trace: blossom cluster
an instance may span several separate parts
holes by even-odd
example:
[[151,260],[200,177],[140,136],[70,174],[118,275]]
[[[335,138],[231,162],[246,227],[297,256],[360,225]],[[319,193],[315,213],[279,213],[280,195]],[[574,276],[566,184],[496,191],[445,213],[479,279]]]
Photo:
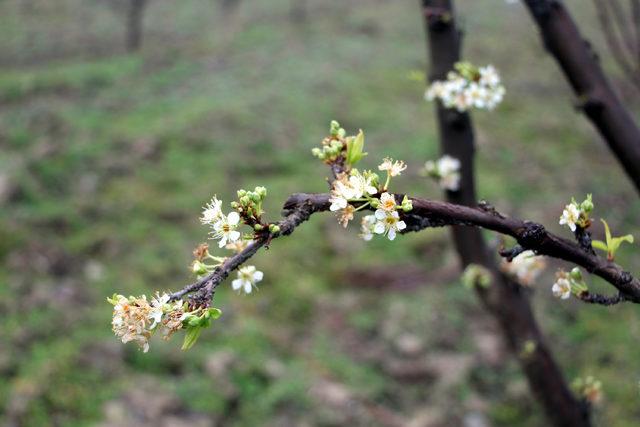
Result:
[[562,299],[566,299],[570,298],[571,294],[578,295],[589,290],[578,267],[574,267],[569,274],[563,270],[559,270],[556,274],[556,280],[552,287],[552,292],[555,297]]
[[583,202],[579,203],[573,198],[570,204],[566,205],[559,220],[559,224],[568,226],[572,232],[576,231],[578,227],[582,229],[586,229],[590,226],[591,222],[589,218],[589,213],[593,210],[594,206],[591,193]]
[[454,65],[455,71],[450,71],[447,75],[447,79],[443,81],[435,81],[426,89],[425,98],[429,101],[439,99],[446,108],[454,108],[460,112],[466,111],[472,108],[492,110],[504,99],[505,89],[501,82],[499,74],[493,66],[477,67],[467,62],[459,62]]
[[[387,173],[387,178],[384,184],[380,186],[380,180],[378,174],[368,170],[362,172],[354,168],[347,173],[340,174],[332,185],[330,210],[337,213],[339,223],[345,228],[354,217],[355,212],[370,207],[375,209],[374,215],[363,216],[361,224],[362,236],[364,240],[371,240],[374,234],[386,235],[389,240],[394,240],[398,231],[402,231],[407,225],[400,219],[399,210],[408,211],[412,208],[411,201],[405,198],[401,203],[397,203],[395,197],[386,191],[388,187],[391,177],[400,175],[402,171],[406,169],[404,162],[386,158],[378,169]],[[380,194],[378,198],[374,196]],[[353,205],[358,203],[358,207]]]
[[423,172],[426,176],[430,177],[436,180],[440,187],[445,190],[452,191],[458,191],[460,184],[460,162],[459,160],[448,155],[445,155],[436,161],[429,160],[425,164]]
[[533,285],[546,266],[544,259],[540,256],[537,256],[532,250],[526,250],[516,256],[509,262],[504,259],[501,265],[501,269],[508,274],[516,278],[519,283],[526,286],[530,286]]
[[585,400],[587,402],[591,404],[596,404],[602,402],[602,385],[601,381],[597,380],[592,376],[588,376],[584,378],[576,378],[572,383],[572,387],[578,396]]
[[[149,340],[159,330],[165,340],[179,330],[184,329],[188,331],[196,327],[208,326],[209,319],[215,319],[221,314],[220,310],[213,308],[199,308],[188,311],[187,304],[180,301],[171,302],[168,293],[158,294],[149,301],[144,294],[138,297],[115,294],[107,300],[113,305],[112,328],[114,333],[123,343],[134,342],[146,353],[149,348]],[[186,340],[183,347],[188,344]]]

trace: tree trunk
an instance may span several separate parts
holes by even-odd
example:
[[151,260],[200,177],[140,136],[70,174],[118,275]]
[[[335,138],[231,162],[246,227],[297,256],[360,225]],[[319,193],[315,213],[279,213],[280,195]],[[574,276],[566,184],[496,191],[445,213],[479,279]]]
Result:
[[[588,408],[574,397],[567,385],[560,370],[543,338],[533,314],[528,298],[522,287],[500,272],[494,258],[489,251],[478,228],[454,226],[451,231],[463,267],[473,264],[482,265],[491,271],[494,279],[488,288],[477,287],[477,293],[487,311],[498,321],[510,349],[519,361],[534,395],[543,407],[550,421],[557,426],[590,426]],[[439,102],[436,111],[442,152],[460,160],[461,164],[460,191],[446,191],[446,197],[449,202],[471,206],[477,206],[474,177],[474,136],[470,115],[444,108]],[[442,80],[460,58],[461,36],[455,25],[452,0],[422,0],[430,59],[430,80]]]
[[143,32],[143,22],[144,10],[148,0],[130,0],[126,20],[126,48],[128,52],[135,52],[141,49]]

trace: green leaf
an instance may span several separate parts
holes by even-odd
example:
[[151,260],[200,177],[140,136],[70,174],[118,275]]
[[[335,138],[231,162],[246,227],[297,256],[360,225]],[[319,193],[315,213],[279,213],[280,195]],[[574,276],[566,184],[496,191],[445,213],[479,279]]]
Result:
[[608,223],[603,219],[601,219],[605,229],[605,233],[606,243],[599,241],[593,241],[592,244],[593,247],[606,251],[608,256],[608,260],[612,261],[614,259],[616,251],[619,249],[620,245],[624,242],[631,243],[635,242],[633,236],[629,234],[622,236],[616,237],[612,237]]
[[628,235],[613,238],[612,241],[612,250],[614,254],[623,242],[627,242],[631,244],[634,242],[634,237],[630,234],[626,234]]
[[349,165],[354,165],[364,157],[368,153],[363,153],[364,141],[364,134],[361,129],[358,134],[355,138],[350,138],[347,144],[347,151],[346,160]]
[[608,248],[606,243],[602,241],[598,240],[593,240],[592,243],[592,247],[596,248],[605,252],[608,252]]
[[195,327],[192,327],[187,330],[181,349],[184,351],[189,349],[193,347],[200,335],[202,328],[199,326]]

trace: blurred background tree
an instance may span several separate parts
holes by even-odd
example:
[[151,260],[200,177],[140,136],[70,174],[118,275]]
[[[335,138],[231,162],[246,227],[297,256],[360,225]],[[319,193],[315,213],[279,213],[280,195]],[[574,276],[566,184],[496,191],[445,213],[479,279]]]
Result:
[[[123,53],[125,8],[119,14],[99,3],[76,0],[0,1],[0,316],[0,416],[6,425],[399,425],[544,425],[545,421],[514,360],[507,356],[500,332],[459,280],[456,255],[444,229],[407,236],[392,246],[382,241],[366,246],[335,225],[333,217],[318,217],[255,261],[266,277],[256,295],[240,298],[228,290],[216,296],[224,313],[216,328],[203,334],[195,352],[181,353],[175,343],[154,342],[154,351],[145,355],[116,341],[109,329],[110,308],[104,299],[116,290],[127,295],[176,288],[190,280],[187,268],[192,248],[206,237],[197,220],[200,208],[214,192],[228,200],[239,187],[268,186],[267,215],[278,217],[281,198],[295,191],[325,191],[325,170],[309,154],[335,117],[349,130],[366,129],[369,150],[407,160],[411,172],[397,182],[401,191],[438,199],[441,191],[416,174],[425,161],[439,155],[433,108],[422,99],[426,81],[415,78],[425,67],[422,18],[416,3],[373,0],[307,2],[306,25],[300,25],[292,1],[238,2],[230,15],[219,2],[153,0],[144,10],[144,42],[136,53]],[[613,229],[638,234],[639,203],[634,189],[594,130],[570,105],[571,93],[552,58],[545,55],[529,13],[519,4],[490,0],[479,2],[459,1],[460,24],[466,35],[466,57],[477,63],[494,63],[505,79],[507,98],[495,114],[476,114],[479,197],[493,202],[503,212],[554,225],[567,199],[591,192]],[[640,338],[640,320],[633,306],[585,308],[577,302],[558,304],[550,293],[554,263],[533,290],[533,306],[568,379],[593,374],[603,381],[605,400],[595,413],[596,422],[614,426],[635,426],[639,417],[637,389],[640,355],[631,342]],[[638,119],[637,96],[610,54],[591,2],[571,0],[567,4],[598,53],[618,92]],[[633,269],[640,258],[629,248],[619,255],[620,263]],[[604,235],[598,222],[595,237]]]

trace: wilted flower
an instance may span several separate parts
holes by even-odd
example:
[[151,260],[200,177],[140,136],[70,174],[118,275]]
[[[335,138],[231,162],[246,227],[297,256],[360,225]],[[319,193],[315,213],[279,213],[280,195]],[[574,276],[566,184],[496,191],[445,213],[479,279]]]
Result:
[[131,297],[127,298],[122,295],[114,295],[109,301],[114,305],[112,321],[112,328],[115,335],[124,343],[134,341],[146,353],[149,348],[149,339],[152,335],[152,331],[149,323],[155,315],[151,306],[144,295],[140,297]]
[[255,266],[246,266],[239,269],[237,276],[238,278],[232,281],[232,288],[235,290],[243,290],[247,295],[251,293],[253,288],[257,282],[260,282],[263,278],[263,273],[256,270]]
[[348,224],[348,222],[354,218],[355,209],[352,205],[348,204],[345,208],[339,211],[338,212],[338,221],[342,226],[346,228]]

